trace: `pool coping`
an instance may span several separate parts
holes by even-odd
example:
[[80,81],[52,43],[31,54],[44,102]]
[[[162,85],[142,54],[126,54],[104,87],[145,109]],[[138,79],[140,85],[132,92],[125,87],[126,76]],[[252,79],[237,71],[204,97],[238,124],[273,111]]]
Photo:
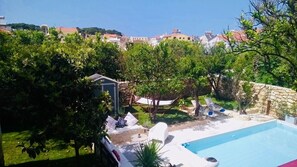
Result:
[[[206,161],[205,157],[200,157],[193,153],[189,150],[183,147],[182,144],[185,143],[206,138],[211,137],[229,132],[230,132],[246,128],[251,127],[270,122],[275,121],[279,121],[275,119],[267,121],[262,122],[256,121],[254,121],[248,120],[250,121],[239,121],[242,123],[241,126],[234,127],[226,130],[227,129],[217,129],[214,126],[212,130],[208,129],[205,131],[214,130],[217,132],[213,133],[211,132],[195,138],[190,137],[189,139],[181,140],[174,143],[168,142],[162,149],[163,154],[162,157],[167,160],[173,164],[181,166],[194,167],[198,164],[203,167],[203,166],[207,167],[208,166],[212,166],[214,165],[210,162]],[[179,129],[176,133],[176,131],[169,133],[169,134],[177,137]],[[231,123],[229,124],[232,124],[232,120]],[[187,130],[182,130],[184,131],[188,130],[186,129]]]
[[[197,140],[206,139],[212,137],[213,137],[227,133],[240,130],[243,129],[250,128],[264,124],[266,124],[270,122],[274,122],[282,124],[289,127],[297,129],[297,126],[287,122],[280,120],[274,119],[266,121],[254,123],[250,125],[244,127],[236,128],[235,129],[217,133],[217,134],[206,136],[202,137],[198,139],[194,139],[188,140],[184,142],[180,142],[176,143],[175,147],[176,147],[180,155],[181,156],[175,155],[178,157],[183,157],[181,162],[177,163],[181,166],[185,166],[190,167],[198,166],[196,165],[199,164],[199,166],[205,167],[214,166],[217,164],[215,163],[219,164],[219,162],[210,162],[206,161],[206,158],[208,157],[201,157],[196,154],[195,154],[183,146],[182,144],[190,142]],[[165,151],[170,151],[169,149]],[[172,147],[171,150],[173,150]]]
[[[200,157],[183,147],[182,144],[188,142],[205,138],[225,133],[245,128],[265,123],[272,121],[280,121],[272,117],[268,120],[259,119],[255,116],[256,119],[243,119],[235,115],[236,116],[229,117],[225,119],[210,119],[207,124],[201,124],[193,125],[192,127],[173,131],[170,131],[167,139],[164,145],[161,150],[161,158],[165,160],[165,164],[170,163],[180,167],[182,166],[189,167],[206,166],[204,167],[214,166],[209,164],[203,157]],[[140,142],[130,142],[132,143],[127,143],[123,145],[117,145],[120,150],[132,165],[135,160],[135,149],[139,146]]]

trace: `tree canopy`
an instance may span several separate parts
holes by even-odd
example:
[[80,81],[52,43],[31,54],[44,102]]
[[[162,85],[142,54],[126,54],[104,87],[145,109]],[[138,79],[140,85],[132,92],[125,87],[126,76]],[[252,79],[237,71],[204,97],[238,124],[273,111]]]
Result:
[[167,43],[164,42],[157,46],[153,47],[147,44],[136,44],[130,47],[125,56],[125,75],[127,79],[135,83],[136,93],[139,95],[151,98],[153,101],[151,114],[153,118],[159,107],[159,101],[164,98],[164,95],[178,91],[181,85],[180,80],[177,79],[177,75],[176,60],[169,52]]
[[11,23],[6,25],[11,26],[12,29],[19,30],[40,30],[40,26],[32,24],[22,23]]
[[[78,149],[83,145],[89,145],[93,142],[99,142],[101,137],[105,134],[105,121],[109,111],[110,98],[105,93],[97,96],[93,93],[100,88],[100,84],[95,84],[86,78],[96,72],[111,77],[120,77],[119,67],[120,53],[115,45],[103,43],[98,36],[97,40],[84,39],[76,33],[65,37],[65,42],[56,39],[54,33],[46,37],[42,32],[29,30],[23,31],[19,30],[10,35],[0,31],[0,39],[1,43],[0,50],[0,83],[1,87],[0,96],[0,104],[2,129],[10,127],[20,127],[29,128],[32,132],[29,144],[25,143],[20,145],[33,158],[44,149],[45,140],[53,138],[70,142],[74,141],[74,147],[78,156]],[[112,58],[110,61],[108,55]]]
[[297,25],[297,9],[296,11],[297,3],[295,0],[274,0],[270,1],[264,0],[259,0],[251,2],[251,11],[246,14],[241,16],[240,23],[247,36],[248,40],[244,42],[235,50],[242,53],[245,52],[250,52],[257,55],[254,62],[255,70],[261,71],[265,70],[267,78],[272,78],[268,81],[279,86],[294,87],[296,90],[297,76]]
[[[116,30],[112,29],[113,30],[107,29],[96,27],[89,27],[81,28],[77,27],[79,31],[79,33],[85,34],[94,35],[97,33],[104,34],[116,34],[122,36],[122,33]],[[24,23],[11,23],[6,25],[10,26],[14,30],[35,30],[40,31],[41,29],[39,25],[30,24]]]
[[219,43],[217,44],[211,48],[210,48],[208,52],[204,52],[206,53],[204,63],[205,68],[207,71],[207,77],[209,84],[212,88],[214,92],[216,98],[220,99],[222,98],[221,91],[221,82],[224,77],[226,78],[226,77],[230,78],[232,66],[235,59],[233,54],[230,53],[226,47],[224,43]]
[[122,33],[116,30],[111,30],[102,28],[94,27],[88,27],[86,28],[79,28],[79,32],[83,34],[87,34],[94,35],[97,33],[104,34],[116,34],[122,36]]

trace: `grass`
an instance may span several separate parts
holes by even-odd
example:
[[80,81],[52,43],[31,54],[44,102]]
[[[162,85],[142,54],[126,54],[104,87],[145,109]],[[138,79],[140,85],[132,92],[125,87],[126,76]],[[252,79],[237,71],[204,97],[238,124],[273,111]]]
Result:
[[211,98],[213,102],[217,104],[226,109],[231,110],[236,109],[238,106],[236,101],[232,101],[220,100],[217,99],[208,95],[204,95],[206,96],[199,96],[199,101],[202,105],[206,105],[205,98]]
[[151,121],[149,113],[144,110],[145,109],[140,106],[134,106],[131,108],[127,108],[126,111],[129,112],[133,113],[134,116],[136,116],[140,124],[146,127],[150,128],[158,122],[164,122],[168,124],[169,125],[175,124],[177,123],[189,121],[194,119],[194,118],[186,113],[181,111],[176,108],[174,108],[160,109],[158,113],[156,115],[156,120],[154,120],[154,122]]
[[[144,111],[147,106],[143,105],[144,106],[137,105],[130,107],[126,107],[125,109],[125,113],[130,112],[135,116],[136,116],[140,124],[144,126],[149,128],[153,126],[155,123],[154,122],[163,122],[167,123],[169,125],[194,120],[195,118],[191,116],[184,112],[180,111],[178,106],[183,106],[181,105],[188,106],[186,107],[192,106],[191,100],[193,100],[192,96],[184,99],[180,99],[177,105],[174,108],[166,107],[158,110],[160,111],[156,114],[156,120],[153,122],[150,120],[150,116],[148,112]],[[199,101],[202,105],[206,105],[205,98],[206,98],[210,97],[214,103],[215,103],[221,106],[226,109],[231,110],[236,109],[237,105],[236,101],[217,100],[209,95],[204,95],[206,96],[199,96]]]
[[[237,102],[233,100],[234,101],[223,100],[219,100],[209,95],[205,95],[203,96],[199,96],[199,100],[200,104],[205,105],[206,105],[205,98],[211,98],[213,102],[217,104],[226,109],[231,110],[236,109],[238,106]],[[191,100],[193,100],[193,97],[187,97],[189,98],[181,99],[179,101],[179,105],[184,104],[182,105],[188,106],[186,107],[192,106]]]
[[194,117],[193,117],[188,114],[177,109],[172,109],[168,110],[160,110],[160,112],[158,113],[155,121],[158,122],[164,122],[168,124],[169,125],[175,124],[188,121],[194,120]]
[[[19,132],[15,132],[3,133],[2,137],[3,143],[3,147],[5,162],[5,166],[18,165],[22,164],[25,166],[30,166],[36,164],[36,166],[45,166],[41,165],[47,162],[54,166],[64,166],[68,163],[72,167],[75,163],[75,159],[73,158],[75,155],[74,149],[66,144],[62,141],[58,141],[50,140],[46,143],[47,148],[49,151],[40,153],[35,159],[29,158],[26,152],[22,154],[21,147],[15,147],[22,142],[27,139],[30,134],[29,131],[21,131]],[[90,153],[90,148],[80,148],[80,155],[84,155],[87,159],[87,160],[82,159],[83,163],[89,163]],[[67,162],[66,164],[61,162]]]
[[[76,162],[75,158],[74,157],[70,157],[68,158],[59,159],[49,160],[42,160],[30,161],[18,164],[12,165],[9,166],[11,167],[73,167],[77,166],[75,162]],[[80,166],[92,166],[94,159],[93,155],[89,154],[85,154],[87,155],[83,155],[80,157],[83,163],[84,164]]]

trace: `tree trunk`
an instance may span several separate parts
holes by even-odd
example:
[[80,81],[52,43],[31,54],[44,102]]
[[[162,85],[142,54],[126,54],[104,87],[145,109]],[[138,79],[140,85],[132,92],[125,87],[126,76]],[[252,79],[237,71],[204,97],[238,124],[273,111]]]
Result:
[[214,94],[216,98],[217,99],[221,99],[221,95],[219,89],[214,89]]
[[136,101],[135,96],[135,90],[134,92],[132,87],[130,90],[132,89],[131,94],[129,101],[129,107],[132,107],[134,101]]
[[74,140],[74,144],[75,152],[76,163],[77,167],[81,166],[80,165],[80,161],[79,157],[80,159],[79,150],[80,146],[76,140]]
[[134,96],[132,93],[129,100],[129,107],[132,107]]
[[219,75],[219,76],[215,78],[211,77],[208,77],[208,80],[213,90],[214,94],[217,99],[221,99],[220,91],[218,90],[220,90],[219,85],[220,87],[221,75]]
[[200,107],[199,98],[198,99],[199,94],[197,89],[196,88],[194,95],[194,97],[196,105],[195,112],[195,116],[199,116]]
[[158,110],[160,99],[160,95],[157,100],[154,95],[152,99],[153,105],[153,107],[151,113],[151,117],[153,121],[156,119],[156,114]]
[[239,114],[243,114],[246,115],[247,114],[246,111],[246,107],[243,106],[245,105],[242,105],[240,101],[238,102],[239,104],[238,108],[239,106]]
[[4,163],[5,165],[4,160],[4,156],[2,144],[2,136],[1,123],[0,124],[0,167],[4,167]]

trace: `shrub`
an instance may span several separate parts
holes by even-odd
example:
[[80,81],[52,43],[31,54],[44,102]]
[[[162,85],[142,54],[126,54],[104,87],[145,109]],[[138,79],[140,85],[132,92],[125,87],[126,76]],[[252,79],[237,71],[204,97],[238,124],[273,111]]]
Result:
[[136,151],[137,160],[136,161],[136,166],[143,167],[160,167],[163,162],[163,158],[162,160],[159,153],[161,148],[156,142],[150,142],[150,143],[140,146],[139,147]]

